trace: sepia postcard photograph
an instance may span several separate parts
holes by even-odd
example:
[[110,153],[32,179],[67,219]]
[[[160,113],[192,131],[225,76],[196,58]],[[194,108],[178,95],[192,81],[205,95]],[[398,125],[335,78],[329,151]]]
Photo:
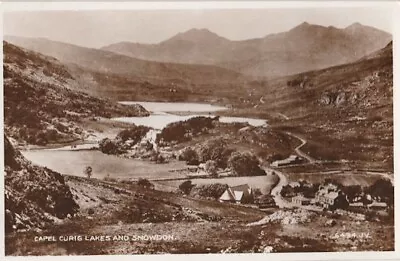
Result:
[[344,4],[308,2],[304,5],[300,2],[255,2],[97,3],[5,3],[2,7],[2,71],[4,168],[2,182],[4,205],[1,210],[5,256],[134,256],[173,254],[254,254],[262,259],[282,256],[312,260],[303,254],[315,254],[312,258],[344,257],[367,258],[370,253],[379,259],[396,257],[395,234],[394,86],[394,50],[397,3],[384,2]]

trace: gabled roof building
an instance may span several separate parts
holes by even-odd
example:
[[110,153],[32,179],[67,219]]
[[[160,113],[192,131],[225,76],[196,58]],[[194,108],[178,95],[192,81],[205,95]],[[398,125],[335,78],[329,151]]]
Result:
[[219,199],[220,202],[228,202],[245,203],[249,203],[253,202],[254,199],[253,192],[252,188],[247,184],[243,184],[243,185],[228,187],[224,192]]

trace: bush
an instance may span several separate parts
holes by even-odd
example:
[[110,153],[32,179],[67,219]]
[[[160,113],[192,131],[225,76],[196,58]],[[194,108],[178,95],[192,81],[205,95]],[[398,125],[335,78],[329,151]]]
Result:
[[103,180],[107,182],[116,182],[117,180],[118,179],[111,177],[108,173],[104,178],[103,176]]
[[228,161],[228,165],[232,170],[235,175],[240,176],[251,176],[266,175],[266,174],[264,170],[260,168],[258,159],[252,154],[250,153],[242,153],[236,152],[231,154],[231,156]]
[[136,183],[140,186],[144,188],[154,188],[154,185],[147,179],[143,178],[139,178],[138,182]]
[[162,164],[167,162],[166,158],[159,153],[160,152],[153,151],[152,155],[150,156],[150,160],[153,161],[158,164]]

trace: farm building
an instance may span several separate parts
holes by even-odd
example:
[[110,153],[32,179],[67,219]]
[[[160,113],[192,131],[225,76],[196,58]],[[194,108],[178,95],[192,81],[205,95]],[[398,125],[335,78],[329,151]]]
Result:
[[347,208],[349,206],[349,202],[346,195],[341,191],[337,188],[337,186],[331,184],[327,184],[329,185],[321,186],[315,197],[316,201],[320,205],[328,209],[337,209],[339,208],[343,209]]
[[388,207],[386,203],[384,202],[372,202],[371,204],[367,205],[368,207],[368,209],[372,209],[379,210],[386,209]]
[[274,167],[278,167],[285,166],[293,164],[299,163],[301,162],[301,158],[299,156],[295,155],[292,155],[287,158],[282,160],[278,160],[271,163],[271,166]]
[[243,184],[243,185],[234,186],[232,187],[228,187],[224,192],[219,199],[220,202],[226,202],[247,203],[251,203],[254,201],[254,197],[252,188],[247,184]]
[[257,199],[255,203],[256,203],[259,208],[262,209],[268,208],[277,207],[274,198],[270,195],[263,195]]
[[292,198],[292,203],[296,205],[302,206],[306,205],[310,205],[311,199],[307,198],[303,197],[305,196],[299,195]]

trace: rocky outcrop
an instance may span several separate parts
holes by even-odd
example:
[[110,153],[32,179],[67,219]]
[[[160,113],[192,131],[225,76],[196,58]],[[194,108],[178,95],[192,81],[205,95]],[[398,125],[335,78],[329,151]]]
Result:
[[5,231],[9,232],[23,229],[42,228],[58,219],[63,219],[76,213],[79,207],[74,200],[70,189],[66,184],[62,175],[47,168],[36,166],[24,158],[21,153],[14,148],[9,140],[5,136],[4,141],[5,169]]

